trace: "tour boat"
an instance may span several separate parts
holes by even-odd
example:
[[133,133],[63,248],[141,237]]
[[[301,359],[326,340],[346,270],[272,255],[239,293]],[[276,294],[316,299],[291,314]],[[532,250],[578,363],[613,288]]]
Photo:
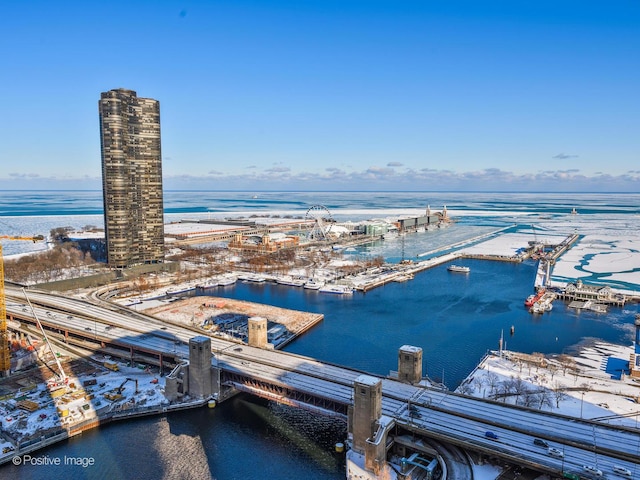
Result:
[[470,268],[466,266],[451,265],[448,267],[448,271],[462,273],[468,273],[470,272]]

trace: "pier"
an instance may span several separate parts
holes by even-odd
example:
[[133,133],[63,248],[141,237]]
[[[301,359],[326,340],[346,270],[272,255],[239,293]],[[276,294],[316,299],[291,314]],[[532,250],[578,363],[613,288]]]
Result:
[[444,255],[415,263],[411,263],[388,265],[382,269],[378,268],[348,278],[349,282],[358,291],[366,292],[374,288],[376,288],[391,282],[398,281],[398,279],[405,280],[407,276],[411,276],[431,268],[451,261],[461,256],[455,253],[449,253]]

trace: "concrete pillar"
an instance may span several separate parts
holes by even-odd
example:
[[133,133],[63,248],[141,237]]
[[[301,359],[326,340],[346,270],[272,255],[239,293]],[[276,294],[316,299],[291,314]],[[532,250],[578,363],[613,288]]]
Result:
[[416,384],[420,382],[422,378],[422,348],[408,345],[403,345],[398,352],[398,380],[405,383]]
[[189,363],[188,386],[188,394],[194,398],[207,398],[213,393],[211,377],[211,361],[212,357],[211,348],[211,341],[208,337],[202,336],[197,336],[189,339]]
[[252,317],[248,319],[248,345],[254,347],[262,348],[266,348],[267,344],[267,319],[262,317]]
[[165,381],[165,390],[164,395],[166,399],[170,402],[176,401],[178,398],[178,383],[176,378],[171,378],[167,377]]
[[381,387],[382,383],[380,379],[367,375],[362,375],[354,380],[354,403],[352,427],[353,431],[353,450],[364,455],[368,438],[372,438],[375,433],[377,427],[377,423],[381,415],[381,402],[382,394]]

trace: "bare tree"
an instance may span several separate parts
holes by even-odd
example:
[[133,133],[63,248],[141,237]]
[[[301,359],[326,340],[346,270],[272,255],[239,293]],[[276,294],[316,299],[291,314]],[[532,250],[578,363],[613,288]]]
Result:
[[546,407],[552,408],[551,398],[549,394],[549,389],[548,391],[545,387],[538,392],[539,404],[537,408],[542,409],[543,406],[548,406]]
[[575,371],[576,365],[575,360],[574,358],[564,354],[563,354],[558,357],[558,360],[563,370],[563,374],[566,374],[567,370],[574,371]]
[[498,375],[493,372],[487,372],[486,379],[488,387],[489,385],[490,391],[490,395],[495,395],[496,391],[496,387],[498,383]]
[[459,386],[458,390],[461,394],[466,395],[471,395],[474,391],[475,390],[472,385],[472,381],[468,383],[464,383]]
[[564,387],[560,382],[556,381],[553,386],[553,394],[556,405],[556,408],[559,408],[559,405],[561,401],[567,398],[567,395],[564,390]]
[[518,377],[512,381],[512,388],[516,396],[515,400],[517,404],[519,396],[528,391],[527,383],[523,381],[522,378]]
[[522,393],[522,400],[521,405],[528,407],[530,407],[536,403],[537,403],[538,399],[538,394],[534,391],[529,389],[525,389]]

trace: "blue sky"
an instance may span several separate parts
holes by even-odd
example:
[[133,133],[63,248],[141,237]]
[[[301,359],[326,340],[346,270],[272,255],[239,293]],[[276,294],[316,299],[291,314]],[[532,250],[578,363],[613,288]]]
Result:
[[3,3],[0,13],[0,103],[0,189],[101,189],[101,172],[97,103],[101,92],[122,87],[161,101],[164,189],[221,190],[609,191],[640,192],[640,3],[636,0],[583,1],[333,0],[277,0],[52,2],[27,1]]

